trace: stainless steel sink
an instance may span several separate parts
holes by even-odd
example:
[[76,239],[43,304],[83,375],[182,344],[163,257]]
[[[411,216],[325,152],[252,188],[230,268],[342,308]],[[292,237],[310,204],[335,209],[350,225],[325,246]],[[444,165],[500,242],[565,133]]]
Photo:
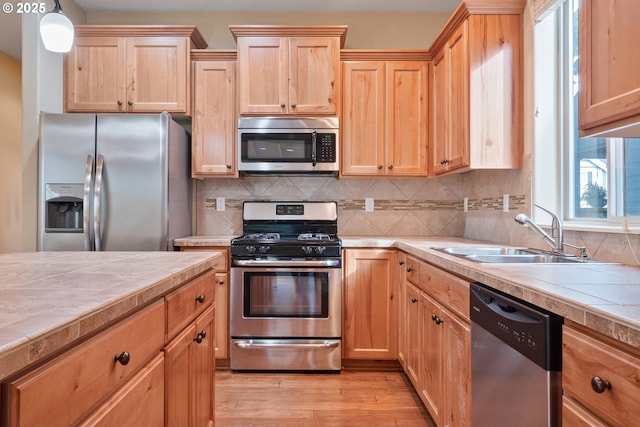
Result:
[[555,254],[533,249],[512,248],[506,247],[450,247],[446,248],[432,248],[438,251],[452,255],[472,261],[484,263],[571,263],[593,262],[593,260],[570,255]]

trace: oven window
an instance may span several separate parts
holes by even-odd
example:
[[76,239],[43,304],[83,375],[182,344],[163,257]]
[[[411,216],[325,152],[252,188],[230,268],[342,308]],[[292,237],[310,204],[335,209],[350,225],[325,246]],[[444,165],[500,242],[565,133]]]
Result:
[[244,317],[328,318],[328,292],[329,280],[328,273],[316,272],[244,272]]
[[311,161],[311,152],[312,146],[310,133],[272,133],[268,134],[258,133],[243,133],[241,136],[241,157],[243,162],[276,162],[280,161],[295,162],[307,162]]

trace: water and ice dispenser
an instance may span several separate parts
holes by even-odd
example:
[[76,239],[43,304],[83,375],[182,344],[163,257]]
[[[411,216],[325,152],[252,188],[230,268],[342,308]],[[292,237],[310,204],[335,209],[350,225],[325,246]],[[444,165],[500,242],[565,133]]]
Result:
[[64,233],[83,233],[83,184],[45,184],[45,203],[46,207],[45,218],[45,232],[49,233],[53,232]]

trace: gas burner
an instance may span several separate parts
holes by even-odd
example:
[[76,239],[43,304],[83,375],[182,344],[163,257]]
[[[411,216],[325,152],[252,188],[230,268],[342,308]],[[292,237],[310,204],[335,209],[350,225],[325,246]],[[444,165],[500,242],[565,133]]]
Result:
[[303,233],[299,235],[298,236],[297,240],[331,240],[331,236],[329,234],[323,233]]
[[280,234],[276,232],[272,232],[268,233],[254,233],[246,234],[242,236],[242,239],[247,240],[262,240],[260,241],[269,240],[280,240]]

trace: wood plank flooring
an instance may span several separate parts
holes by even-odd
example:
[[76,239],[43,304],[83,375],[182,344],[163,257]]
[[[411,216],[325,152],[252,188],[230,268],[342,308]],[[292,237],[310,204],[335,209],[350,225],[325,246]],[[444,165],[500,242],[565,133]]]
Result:
[[216,427],[321,427],[392,427],[436,427],[404,373],[396,372],[343,371],[338,374],[296,373],[242,373],[227,371],[216,371]]

